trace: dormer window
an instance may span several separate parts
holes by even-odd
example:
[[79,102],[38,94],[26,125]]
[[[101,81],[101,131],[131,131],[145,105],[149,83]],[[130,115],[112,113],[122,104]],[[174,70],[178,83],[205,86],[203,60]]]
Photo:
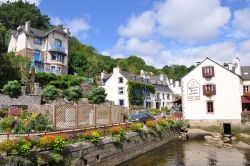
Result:
[[205,66],[207,67],[202,67],[202,74],[204,78],[209,78],[214,77],[214,67],[212,66]]
[[123,83],[123,77],[119,77],[119,83]]
[[62,46],[62,41],[59,39],[55,39],[55,43],[53,43],[57,46]]
[[41,45],[42,45],[42,39],[40,38],[35,38],[34,40],[34,44]]

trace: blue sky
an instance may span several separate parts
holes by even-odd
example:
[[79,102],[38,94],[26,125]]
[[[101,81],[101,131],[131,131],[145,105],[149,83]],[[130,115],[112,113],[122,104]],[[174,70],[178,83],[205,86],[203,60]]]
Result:
[[101,53],[113,57],[126,57],[130,55],[137,55],[143,58],[149,64],[160,68],[164,65],[179,64],[191,65],[208,57],[212,58],[220,63],[231,62],[234,57],[239,57],[243,65],[250,65],[250,0],[70,0],[27,0],[37,4],[43,13],[49,15],[52,19],[52,23],[59,24],[69,27],[71,31],[82,43],[93,46]]

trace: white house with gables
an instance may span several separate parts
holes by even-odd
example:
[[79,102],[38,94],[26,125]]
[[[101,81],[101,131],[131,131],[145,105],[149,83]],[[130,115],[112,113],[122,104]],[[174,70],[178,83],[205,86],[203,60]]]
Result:
[[121,105],[128,108],[130,107],[129,102],[128,86],[128,82],[129,80],[134,81],[136,81],[146,85],[152,85],[154,86],[156,91],[153,95],[153,93],[145,93],[144,100],[144,106],[147,108],[155,108],[159,109],[166,106],[170,107],[172,103],[174,100],[174,95],[172,90],[170,89],[169,84],[169,80],[167,76],[166,75],[154,76],[152,74],[144,72],[142,69],[141,74],[142,75],[137,75],[128,73],[123,71],[121,71],[119,67],[115,67],[117,68],[113,68],[113,73],[107,74],[103,72],[101,74],[101,87],[105,88],[107,95],[106,99],[110,101],[113,101],[115,105]]
[[70,35],[69,29],[65,29],[58,26],[48,31],[44,31],[30,27],[30,22],[26,22],[26,24],[18,27],[16,31],[12,34],[8,49],[8,52],[14,52],[18,55],[25,56],[29,57],[32,61],[32,64],[35,68],[35,72],[42,72],[60,74],[68,74],[68,51]]
[[240,66],[240,62],[239,58],[235,58],[232,63],[224,64],[223,66],[208,58],[207,58],[195,67],[192,71],[182,78],[182,103],[183,119],[189,120],[190,124],[194,126],[211,125],[221,125],[225,124],[240,125],[241,121],[241,114],[243,110],[250,109],[249,105],[250,101],[246,94],[250,89],[250,67],[244,66]]

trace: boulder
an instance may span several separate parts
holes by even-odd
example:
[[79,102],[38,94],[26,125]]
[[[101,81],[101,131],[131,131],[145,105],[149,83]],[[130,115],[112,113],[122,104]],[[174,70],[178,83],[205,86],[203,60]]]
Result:
[[231,136],[231,140],[234,141],[237,139],[237,138],[233,136],[232,138]]
[[223,140],[226,144],[227,143],[231,141],[231,139],[227,137],[224,137]]
[[209,132],[199,129],[189,129],[187,133],[187,138],[192,139],[202,139],[206,136],[211,136],[213,135]]
[[250,149],[250,145],[247,144],[241,141],[238,142],[238,143],[234,145],[234,147],[242,149]]

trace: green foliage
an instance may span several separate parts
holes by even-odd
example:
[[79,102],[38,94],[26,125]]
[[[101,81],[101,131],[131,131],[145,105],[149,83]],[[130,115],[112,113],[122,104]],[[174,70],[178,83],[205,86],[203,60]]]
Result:
[[6,46],[5,38],[7,34],[7,28],[6,30],[5,26],[3,26],[0,22],[0,53],[6,52],[7,50],[7,44]]
[[30,118],[29,119],[29,131],[33,131],[31,130],[38,131],[48,131],[52,129],[52,125],[48,118],[45,115],[41,114],[32,114]]
[[161,112],[165,112],[167,114],[165,115],[169,115],[171,112],[171,110],[167,107],[162,107],[161,110]]
[[38,7],[33,4],[19,0],[20,1],[12,2],[0,3],[0,23],[1,23],[8,29],[16,30],[17,27],[24,24],[27,21],[32,21],[32,27],[40,29],[46,29],[50,28],[50,18],[46,15],[42,15]]
[[7,116],[8,114],[8,109],[7,108],[4,108],[0,109],[0,118],[3,118]]
[[137,106],[142,106],[144,104],[144,100],[146,93],[155,93],[155,87],[153,85],[140,83],[141,82],[133,81],[129,80],[127,84],[128,84],[128,90],[129,102],[130,106],[136,105]]
[[161,71],[169,77],[167,78],[170,78],[174,80],[179,80],[193,69],[196,66],[190,66],[189,68],[184,65],[173,65],[169,66],[167,65],[163,67]]
[[7,141],[2,141],[0,144],[0,151],[6,153],[6,154],[10,153],[16,149],[18,141],[16,140],[8,140],[10,141],[5,140]]
[[93,143],[98,143],[100,140],[102,135],[101,134],[99,131],[94,130],[92,131],[87,131],[83,133],[83,138],[87,141]]
[[21,84],[16,80],[12,81],[8,81],[8,82],[5,86],[4,84],[3,90],[3,92],[6,96],[7,95],[11,98],[18,98],[22,93]]
[[39,73],[35,73],[35,81],[38,82],[41,87],[45,87],[46,86],[52,81],[53,81],[57,80],[57,76],[55,74],[51,73],[37,72]]
[[58,153],[54,152],[51,152],[47,153],[40,153],[37,158],[37,165],[41,166],[42,165],[57,165],[62,164],[63,166],[63,163],[61,163],[63,160],[63,156],[62,156]]
[[52,146],[53,150],[58,151],[62,151],[64,148],[66,142],[65,141],[61,136],[57,136],[55,140],[52,142]]
[[153,108],[149,110],[153,115],[157,115],[161,113],[161,110],[157,109],[153,109]]
[[56,88],[56,87],[52,85],[49,85],[47,86],[43,89],[41,94],[42,98],[46,101],[52,101],[58,99],[60,95],[60,90]]
[[7,132],[11,131],[12,127],[13,129],[14,123],[14,119],[11,117],[7,117],[3,119],[0,121],[0,127],[2,131]]
[[73,101],[76,102],[80,100],[83,96],[83,92],[81,88],[78,86],[73,86],[69,87],[66,91],[65,89],[64,94],[65,98],[69,101]]
[[88,100],[90,104],[100,104],[105,102],[105,99],[107,95],[105,92],[105,89],[103,88],[94,88],[88,95]]
[[17,144],[16,151],[17,149],[18,154],[22,155],[23,156],[30,154],[30,153],[32,146],[31,142],[28,141],[24,139],[20,139]]
[[141,132],[143,129],[143,124],[141,123],[133,123],[129,125],[130,130],[134,132]]

